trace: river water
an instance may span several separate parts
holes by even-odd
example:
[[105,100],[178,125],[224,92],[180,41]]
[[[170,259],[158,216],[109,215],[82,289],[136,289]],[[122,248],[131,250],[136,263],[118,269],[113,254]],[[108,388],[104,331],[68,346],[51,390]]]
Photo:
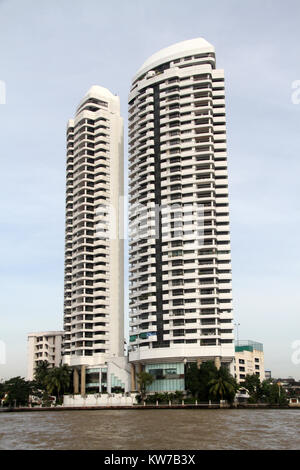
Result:
[[300,410],[212,410],[101,410],[79,411],[0,413],[0,449],[36,449],[103,450],[165,450],[252,449],[300,449]]

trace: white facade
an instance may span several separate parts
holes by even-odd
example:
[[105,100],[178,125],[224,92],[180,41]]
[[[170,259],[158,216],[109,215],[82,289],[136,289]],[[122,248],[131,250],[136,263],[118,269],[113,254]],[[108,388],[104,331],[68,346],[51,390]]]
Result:
[[262,343],[255,342],[250,340],[245,341],[240,341],[236,344],[235,349],[235,375],[238,382],[242,384],[245,379],[246,375],[255,375],[259,376],[261,382],[266,379],[264,367],[264,356],[263,347]]
[[90,367],[105,364],[108,358],[123,356],[124,349],[123,260],[123,240],[119,235],[123,229],[123,120],[120,115],[120,105],[119,98],[106,89],[99,86],[92,86],[79,105],[74,120],[69,120],[67,128],[67,163],[65,271],[65,285],[63,362],[73,367],[80,366]]
[[64,395],[64,400],[63,405],[66,407],[82,407],[103,406],[107,407],[116,406],[132,406],[137,404],[136,397],[135,393],[131,394],[129,393],[123,394],[115,393],[117,394],[112,393],[106,394],[96,393],[94,394],[89,394],[83,397],[80,395]]
[[61,353],[62,338],[64,333],[63,331],[45,331],[47,332],[28,333],[27,356],[27,380],[33,380],[34,378],[35,369],[40,361],[48,361],[50,367],[59,367],[62,358]]
[[232,305],[231,268],[225,105],[224,70],[216,69],[214,47],[202,38],[198,38],[168,47],[150,57],[139,70],[133,80],[129,97],[129,156],[131,221],[130,262],[130,346],[129,360],[135,365],[144,365],[149,371],[149,364],[174,363],[173,374],[180,376],[181,362],[215,360],[216,364],[227,363],[233,372],[234,341]]

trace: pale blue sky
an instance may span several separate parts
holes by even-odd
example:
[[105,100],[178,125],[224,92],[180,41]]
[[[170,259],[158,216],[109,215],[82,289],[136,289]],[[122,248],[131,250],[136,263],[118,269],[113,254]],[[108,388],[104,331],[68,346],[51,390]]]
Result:
[[228,138],[234,308],[236,321],[240,322],[239,339],[253,339],[264,343],[266,368],[270,368],[275,376],[294,376],[300,379],[300,365],[294,365],[291,360],[293,341],[300,339],[299,245],[300,209],[299,187],[300,105],[291,104],[292,82],[300,79],[299,45],[300,41],[299,17],[300,5],[298,0],[275,1],[239,0],[150,0],[84,0],[0,0],[0,80],[6,81],[7,103],[0,106],[0,148],[2,176],[0,191],[1,227],[0,264],[0,339],[7,344],[7,365],[0,365],[0,378],[18,374],[26,375],[26,332],[62,328],[63,300],[65,155],[65,126],[85,92],[94,84],[104,86],[120,96],[122,113],[127,123],[127,97],[132,76],[149,56],[160,49],[176,42],[201,36],[216,47],[217,67],[225,69]]

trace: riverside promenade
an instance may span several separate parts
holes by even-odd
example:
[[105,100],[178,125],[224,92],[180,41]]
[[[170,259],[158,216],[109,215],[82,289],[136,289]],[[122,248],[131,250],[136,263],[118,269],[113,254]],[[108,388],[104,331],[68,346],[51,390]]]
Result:
[[300,410],[300,404],[277,405],[263,404],[253,404],[239,403],[231,405],[227,404],[210,403],[202,403],[198,404],[163,404],[139,405],[123,406],[125,405],[117,406],[113,405],[101,406],[62,406],[42,407],[38,406],[30,407],[24,407],[0,408],[0,412],[33,412],[48,411],[52,412],[67,411],[74,411],[105,410],[148,410],[171,409],[176,410],[193,409],[197,410],[206,409],[246,409],[250,410],[265,409],[296,409]]

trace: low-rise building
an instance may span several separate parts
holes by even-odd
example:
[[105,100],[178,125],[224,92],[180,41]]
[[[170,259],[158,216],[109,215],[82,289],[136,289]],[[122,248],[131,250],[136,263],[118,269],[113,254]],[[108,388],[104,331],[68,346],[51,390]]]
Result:
[[238,341],[235,346],[235,375],[238,382],[241,383],[244,381],[247,374],[252,375],[258,375],[261,381],[265,380],[264,360],[263,344],[255,341],[248,340],[246,341]]
[[61,363],[61,349],[62,339],[64,332],[62,331],[48,331],[44,332],[30,333],[28,335],[27,360],[27,380],[33,380],[34,376],[35,369],[40,361],[48,361],[50,367],[58,367]]
[[284,390],[286,394],[288,399],[291,401],[291,399],[297,399],[297,404],[300,399],[300,381],[298,381],[294,378],[290,377],[286,378],[279,378],[274,380],[274,381],[280,388]]
[[85,394],[98,393],[106,394],[117,393],[126,393],[130,392],[131,376],[131,370],[127,357],[122,357],[112,356],[101,364],[95,366],[85,365],[81,365],[80,369],[73,367],[73,395],[81,394],[83,397]]

